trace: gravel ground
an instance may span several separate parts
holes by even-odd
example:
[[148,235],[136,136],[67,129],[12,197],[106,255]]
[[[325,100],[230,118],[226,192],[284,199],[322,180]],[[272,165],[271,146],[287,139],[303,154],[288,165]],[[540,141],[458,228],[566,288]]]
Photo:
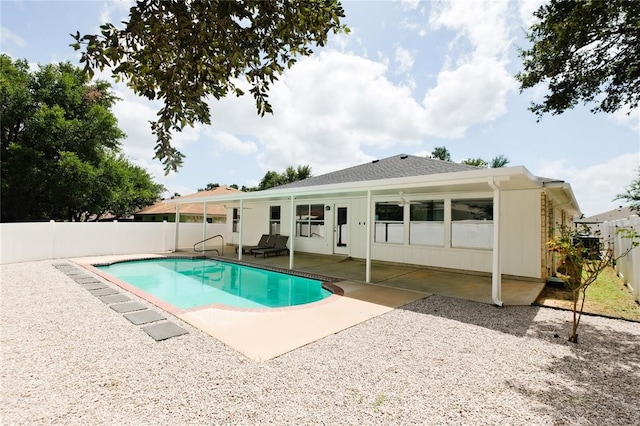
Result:
[[1,381],[0,424],[315,424],[342,425],[381,424],[552,424],[637,425],[640,418],[640,324],[597,317],[584,317],[578,346],[566,342],[570,313],[539,307],[510,307],[504,308],[438,296],[426,298],[266,362],[253,362],[196,329],[173,318],[190,333],[158,343],[51,265],[58,262],[47,261],[5,265],[1,268]]

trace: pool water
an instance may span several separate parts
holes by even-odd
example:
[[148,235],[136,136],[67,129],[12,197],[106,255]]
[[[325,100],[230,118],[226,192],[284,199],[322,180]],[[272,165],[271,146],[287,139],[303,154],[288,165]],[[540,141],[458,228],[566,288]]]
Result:
[[186,309],[215,304],[219,304],[242,308],[273,308],[300,305],[318,301],[331,296],[331,292],[323,288],[321,281],[261,269],[232,263],[206,259],[164,258],[160,259],[121,262],[105,266],[96,266],[101,270],[170,304],[182,309]]

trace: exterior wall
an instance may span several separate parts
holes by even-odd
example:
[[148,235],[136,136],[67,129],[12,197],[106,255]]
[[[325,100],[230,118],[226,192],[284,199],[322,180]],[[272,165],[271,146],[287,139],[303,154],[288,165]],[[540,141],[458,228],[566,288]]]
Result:
[[[501,224],[502,270],[503,274],[540,279],[546,276],[541,271],[543,242],[541,236],[544,232],[540,214],[543,208],[539,189],[533,190],[501,191]],[[469,198],[493,198],[493,191],[480,193],[412,194],[412,199],[432,199],[445,200],[444,246],[436,247],[410,245],[408,241],[408,209],[405,209],[405,234],[404,243],[372,243],[372,259],[377,260],[420,265],[490,273],[492,269],[492,249],[468,249],[451,247],[451,219],[447,209],[452,199]],[[310,202],[317,204],[323,203],[331,209],[325,212],[325,238],[293,238],[294,251],[333,255],[335,242],[335,205],[346,205],[348,209],[348,223],[349,241],[346,255],[356,258],[366,258],[366,228],[373,225],[367,217],[367,197],[356,197],[348,199],[317,199]],[[269,232],[269,205],[281,205],[281,235],[291,235],[291,207],[288,201],[274,202],[245,203],[245,215],[243,225],[244,244],[254,245],[262,234]],[[395,200],[398,196],[373,197],[373,202]],[[237,242],[238,234],[234,233],[234,242]],[[227,220],[231,221],[232,209]]]
[[[524,191],[502,191],[501,196],[501,247],[502,253],[501,264],[503,274],[533,278],[542,278],[540,271],[541,256],[540,249],[540,190],[526,190]],[[445,213],[445,247],[430,247],[409,245],[405,237],[405,244],[395,244],[373,243],[372,248],[372,259],[439,267],[490,273],[492,269],[492,249],[468,249],[451,247],[450,219]],[[448,200],[467,197],[480,198],[492,198],[493,194],[489,192],[480,194],[476,193],[439,195],[435,198]]]

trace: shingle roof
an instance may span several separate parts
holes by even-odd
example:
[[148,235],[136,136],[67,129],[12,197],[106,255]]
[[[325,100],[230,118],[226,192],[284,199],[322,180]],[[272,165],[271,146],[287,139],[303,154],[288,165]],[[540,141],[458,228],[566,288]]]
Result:
[[276,187],[271,189],[296,188],[355,182],[427,175],[474,170],[479,170],[477,167],[436,159],[401,154],[398,155],[329,173]]
[[[230,187],[221,186],[210,190],[198,192],[184,196],[178,197],[180,199],[193,199],[193,204],[190,203],[181,205],[180,212],[182,215],[187,214],[202,215],[204,210],[203,202],[198,202],[199,198],[218,195],[223,195],[235,192],[242,192],[238,190]],[[175,205],[162,202],[158,202],[135,213],[137,215],[166,214],[175,213]],[[211,204],[211,201],[207,205],[207,215],[226,215],[226,209],[223,205]]]

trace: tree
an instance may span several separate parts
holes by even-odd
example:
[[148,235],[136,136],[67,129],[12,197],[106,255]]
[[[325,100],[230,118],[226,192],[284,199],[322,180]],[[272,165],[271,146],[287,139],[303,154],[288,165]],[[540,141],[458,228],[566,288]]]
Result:
[[557,233],[547,244],[549,250],[558,253],[561,259],[562,265],[558,270],[557,276],[562,280],[566,288],[572,292],[572,328],[568,340],[573,343],[578,343],[578,329],[583,311],[586,298],[586,293],[590,285],[594,283],[601,272],[617,260],[625,256],[640,243],[634,240],[640,235],[632,229],[619,229],[618,232],[625,233],[624,237],[632,239],[631,249],[614,258],[611,242],[606,240],[602,243],[592,244],[587,243],[582,237],[591,233],[586,225],[573,229],[563,224],[557,229]]
[[[108,82],[90,82],[83,70],[66,63],[42,66],[33,73],[25,60],[13,61],[8,55],[0,55],[0,87],[1,188],[2,204],[1,221],[58,220],[86,220],[89,216],[109,212],[119,214],[127,210],[123,197],[128,186],[134,185],[139,190],[148,186],[155,191],[151,198],[157,199],[163,186],[152,183],[150,176],[118,156],[120,140],[124,135],[117,125],[117,120],[110,110],[116,99],[110,92]],[[140,204],[140,199],[132,201],[135,206]],[[119,197],[120,203],[113,201]]]
[[542,83],[548,84],[549,92],[541,103],[532,103],[529,109],[540,118],[546,113],[560,114],[581,102],[585,104],[596,103],[591,112],[613,112],[628,107],[629,111],[638,107],[640,96],[640,2],[633,0],[582,1],[552,0],[548,4],[541,6],[534,14],[538,21],[529,28],[526,36],[533,44],[531,48],[520,51],[524,70],[516,76],[522,91]]
[[628,201],[630,204],[630,209],[636,212],[640,213],[640,166],[637,170],[638,176],[630,185],[625,188],[626,192],[617,195],[615,199],[622,199]]
[[293,166],[289,166],[284,172],[280,174],[274,171],[270,171],[266,172],[258,187],[246,189],[248,188],[243,187],[243,191],[262,190],[305,179],[312,176],[312,171],[310,165],[299,165],[296,170]]
[[74,35],[75,43],[71,45],[77,50],[85,46],[80,58],[89,74],[95,69],[110,68],[115,78],[126,80],[134,92],[151,100],[160,99],[165,103],[158,113],[158,120],[151,122],[151,128],[157,139],[154,156],[164,164],[166,173],[177,170],[184,156],[171,145],[171,134],[197,122],[210,125],[210,112],[206,101],[209,96],[220,99],[230,94],[240,95],[244,94],[237,79],[244,77],[251,87],[249,91],[255,99],[257,111],[260,115],[273,112],[268,100],[269,87],[284,70],[294,64],[298,56],[312,55],[311,45],[324,46],[330,32],[349,31],[339,23],[345,12],[338,0],[307,1],[274,0],[220,1],[147,0],[138,2],[130,10],[129,19],[121,29],[110,23],[101,26],[101,33],[96,35]]
[[445,147],[436,147],[432,152],[430,158],[441,159],[439,160],[447,161],[451,161],[451,156],[447,148]]
[[484,160],[480,158],[470,158],[465,160],[461,161],[461,164],[463,164],[478,167],[486,168],[489,164]]
[[205,188],[201,188],[197,190],[197,192],[208,191],[218,188],[220,185],[217,183],[208,183]]
[[501,168],[506,166],[510,161],[502,154],[500,154],[492,159],[489,163],[489,167],[492,168]]

